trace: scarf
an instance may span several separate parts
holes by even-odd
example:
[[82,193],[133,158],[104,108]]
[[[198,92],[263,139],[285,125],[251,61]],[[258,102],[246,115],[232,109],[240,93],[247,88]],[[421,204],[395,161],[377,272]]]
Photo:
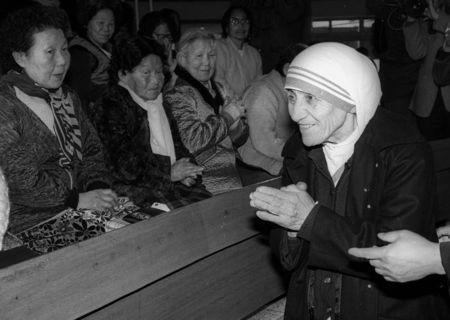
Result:
[[[354,151],[354,147],[359,138],[378,107],[381,96],[381,87],[377,71],[371,60],[350,47],[342,44],[329,42],[313,45],[301,52],[291,63],[287,75],[285,88],[307,92],[330,103],[334,106],[347,112],[356,109],[356,127],[352,134],[343,141],[336,143],[324,143],[322,147],[326,160],[329,172],[332,177],[350,158]],[[336,184],[339,179],[335,179]]]
[[220,107],[224,104],[224,100],[221,95],[216,83],[212,80],[210,80],[211,88],[215,94],[214,98],[210,91],[201,83],[189,74],[185,69],[180,66],[176,66],[175,72],[179,77],[187,82],[196,89],[197,89],[204,100],[207,104],[211,106],[216,114],[219,114],[220,110]]
[[162,105],[162,96],[161,92],[155,100],[144,100],[140,97],[123,81],[119,81],[118,85],[126,89],[129,93],[134,102],[147,112],[147,117],[150,130],[150,145],[153,153],[170,157],[171,164],[175,164],[176,158],[172,134],[167,116]]
[[81,133],[79,124],[74,112],[73,102],[69,94],[61,88],[54,90],[46,89],[41,87],[36,83],[24,72],[9,71],[2,79],[12,87],[15,87],[24,93],[29,96],[43,99],[51,109],[53,117],[53,129],[58,141],[60,149],[59,159],[58,164],[65,169],[72,169],[72,163],[75,159],[82,160],[81,143]]

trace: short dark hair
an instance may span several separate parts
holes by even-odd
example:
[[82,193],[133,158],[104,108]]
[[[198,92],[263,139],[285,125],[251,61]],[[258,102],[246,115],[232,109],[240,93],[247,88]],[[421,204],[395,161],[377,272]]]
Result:
[[241,6],[232,6],[226,10],[223,16],[221,21],[222,33],[222,37],[225,38],[229,35],[227,30],[229,25],[232,12],[236,10],[240,10],[244,12],[246,14],[247,18],[250,22],[250,30],[252,25],[251,15],[250,11],[245,7]]
[[140,19],[139,26],[138,34],[141,36],[151,38],[155,30],[159,25],[166,24],[170,31],[173,38],[172,30],[170,29],[171,23],[165,14],[164,14],[159,11],[153,11],[146,14]]
[[13,12],[5,18],[1,26],[0,31],[0,49],[2,64],[2,71],[6,72],[12,69],[19,71],[22,69],[17,65],[12,56],[12,52],[22,52],[26,53],[33,45],[33,35],[40,32],[50,29],[60,29],[66,35],[69,28],[67,17],[64,11],[55,7],[47,7],[40,5],[35,5],[23,8]]
[[283,68],[286,63],[291,63],[294,58],[301,52],[308,47],[306,44],[300,43],[296,43],[290,45],[283,50],[278,61],[275,70],[278,71],[283,77],[287,76],[284,74]]
[[149,55],[152,54],[160,57],[162,62],[165,62],[164,49],[156,40],[144,38],[140,36],[132,36],[134,37],[121,39],[113,49],[110,63],[109,74],[110,83],[115,84],[119,81],[118,74],[120,72],[131,72],[135,67],[139,65],[142,60]]
[[81,1],[77,11],[76,17],[77,23],[79,30],[75,30],[81,34],[81,35],[86,36],[87,26],[91,20],[99,11],[104,10],[111,10],[112,13],[115,14],[114,9],[108,1],[102,0],[85,0]]
[[161,14],[162,14],[168,19],[170,23],[169,28],[171,31],[173,40],[175,43],[179,41],[181,34],[181,27],[180,16],[178,12],[172,9],[166,8],[164,8],[160,10]]

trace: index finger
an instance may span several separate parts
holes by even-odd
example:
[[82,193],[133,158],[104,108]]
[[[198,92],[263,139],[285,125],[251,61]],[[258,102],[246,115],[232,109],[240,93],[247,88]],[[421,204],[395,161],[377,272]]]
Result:
[[288,190],[281,190],[274,188],[265,186],[261,186],[257,188],[254,193],[257,194],[259,194],[265,196],[271,196],[276,197],[282,199],[286,198],[286,191]]
[[368,259],[379,259],[383,258],[384,254],[384,249],[383,247],[379,247],[373,246],[375,247],[363,248],[349,248],[348,253],[356,257]]

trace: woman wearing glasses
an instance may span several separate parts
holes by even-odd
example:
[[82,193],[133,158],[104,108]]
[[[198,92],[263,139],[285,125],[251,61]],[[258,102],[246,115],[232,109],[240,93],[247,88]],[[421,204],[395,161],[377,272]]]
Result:
[[215,73],[215,80],[229,85],[237,95],[241,97],[248,86],[262,74],[262,64],[261,57],[258,51],[247,43],[251,25],[249,13],[244,7],[233,6],[226,11],[222,19],[222,38],[217,43],[217,57]]
[[177,65],[176,55],[174,48],[174,38],[176,38],[175,31],[169,16],[161,11],[152,11],[143,16],[140,21],[138,34],[144,38],[156,40],[164,49],[165,58],[164,65],[165,80],[167,87],[171,88],[175,80],[175,76],[174,71]]

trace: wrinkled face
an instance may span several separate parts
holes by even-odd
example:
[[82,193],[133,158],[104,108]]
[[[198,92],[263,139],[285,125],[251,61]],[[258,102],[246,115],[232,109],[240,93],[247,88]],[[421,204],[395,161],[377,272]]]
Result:
[[155,100],[161,92],[164,83],[163,64],[159,56],[151,54],[141,60],[140,64],[133,69],[132,72],[127,72],[124,74],[119,74],[119,78],[128,85],[128,87],[132,90],[141,98],[146,101],[149,100]]
[[237,40],[241,41],[245,41],[247,40],[250,27],[250,22],[244,11],[238,9],[233,11],[231,14],[230,19],[228,26],[228,36]]
[[347,112],[341,109],[335,107],[326,101],[319,99],[308,93],[296,90],[287,89],[289,113],[294,122],[298,124],[301,132],[303,143],[307,146],[312,146],[321,144],[325,142],[337,143],[342,141],[350,135],[354,129],[354,120],[355,114]]
[[96,44],[101,46],[107,43],[111,38],[114,32],[115,26],[114,20],[114,16],[112,10],[108,9],[102,9],[90,20],[87,26],[87,34],[88,38]]
[[193,42],[186,48],[185,52],[181,54],[180,64],[184,68],[197,80],[201,82],[206,82],[210,80],[214,72],[216,59],[216,52],[214,43],[212,40],[198,39]]
[[52,89],[56,89],[60,87],[63,81],[70,64],[70,56],[67,41],[61,29],[48,29],[33,35],[33,46],[25,53],[14,53],[13,55],[18,65],[22,67],[26,74],[35,82],[43,88]]
[[166,54],[168,53],[170,49],[173,42],[171,34],[167,24],[164,23],[156,27],[152,35],[153,38],[161,45],[165,48]]

